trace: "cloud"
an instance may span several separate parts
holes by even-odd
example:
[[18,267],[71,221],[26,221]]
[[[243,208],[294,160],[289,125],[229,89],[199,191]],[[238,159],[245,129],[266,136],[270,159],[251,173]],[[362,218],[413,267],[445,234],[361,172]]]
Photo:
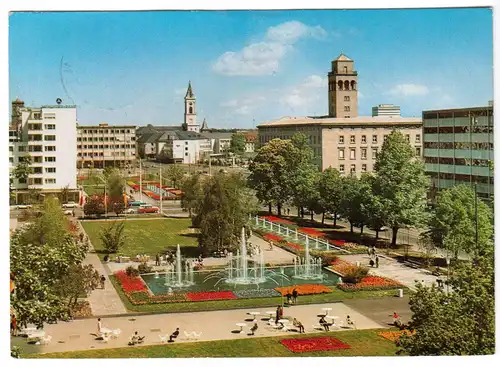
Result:
[[241,99],[232,99],[221,103],[220,106],[223,107],[227,107],[232,108],[232,113],[240,115],[247,115],[254,111],[258,107],[267,99],[263,96],[259,95],[257,96],[253,96]]
[[279,68],[280,61],[293,49],[293,45],[300,39],[311,37],[314,38],[325,38],[326,32],[321,26],[309,26],[297,21],[290,21],[268,28],[263,41],[252,43],[238,51],[228,51],[221,55],[215,62],[212,67],[215,72],[228,76],[257,76],[270,75],[277,72]]
[[306,107],[310,106],[324,96],[326,92],[326,87],[328,82],[326,77],[322,77],[318,75],[311,75],[306,78],[298,85],[285,89],[282,94],[284,96],[280,99],[280,103],[289,107],[293,110],[297,108],[307,109]]
[[187,89],[185,88],[177,88],[179,89],[175,89],[174,92],[175,95],[183,95],[185,94]]
[[402,97],[411,96],[423,96],[428,94],[429,93],[429,89],[425,85],[411,84],[400,84],[393,87],[393,88],[388,91],[388,94],[395,96],[404,96]]

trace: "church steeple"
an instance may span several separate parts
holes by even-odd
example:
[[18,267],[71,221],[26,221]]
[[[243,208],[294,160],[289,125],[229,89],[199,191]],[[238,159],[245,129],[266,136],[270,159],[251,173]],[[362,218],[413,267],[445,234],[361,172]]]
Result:
[[187,131],[199,132],[199,125],[196,121],[197,114],[196,113],[196,98],[192,90],[191,82],[189,80],[188,88],[184,99],[185,101],[184,125]]
[[200,132],[201,130],[201,132],[206,131],[209,129],[208,126],[207,121],[206,123],[206,118],[204,118],[202,124]]

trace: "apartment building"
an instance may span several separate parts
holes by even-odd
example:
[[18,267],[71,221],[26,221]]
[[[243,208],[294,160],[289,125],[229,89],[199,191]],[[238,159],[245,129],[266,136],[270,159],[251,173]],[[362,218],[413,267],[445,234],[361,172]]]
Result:
[[396,106],[392,104],[380,104],[380,105],[372,107],[372,116],[399,116],[401,115],[400,106]]
[[127,167],[134,163],[136,156],[136,126],[122,126],[103,124],[96,126],[77,126],[77,146],[78,168],[85,168],[92,167],[96,168],[113,167]]
[[383,142],[394,129],[402,132],[413,147],[417,156],[422,156],[422,119],[389,115],[383,116],[358,116],[358,85],[357,80],[358,72],[354,70],[354,64],[353,60],[342,54],[332,62],[332,70],[328,73],[329,83],[328,90],[329,116],[313,117],[285,117],[258,125],[259,146],[275,138],[288,139],[298,133],[305,134],[309,139],[309,144],[313,150],[316,163],[323,170],[330,167],[338,169],[342,173],[361,175],[362,173],[373,171],[377,154],[381,150]]
[[76,177],[77,173],[76,164],[77,153],[76,148],[76,134],[77,116],[76,105],[62,105],[60,99],[56,105],[44,105],[40,107],[25,107],[23,100],[16,99],[12,104],[12,119],[9,130],[9,169],[11,173],[19,163],[25,160],[29,160],[32,171],[27,180],[19,179],[13,179],[13,187],[16,191],[17,202],[23,203],[29,194],[29,189],[35,189],[41,195],[59,193],[64,187],[69,190],[71,197],[78,197]]
[[166,131],[156,142],[157,159],[167,163],[174,163],[195,164],[202,160],[207,159],[212,151],[210,139],[204,137],[199,133],[192,131]]
[[477,187],[478,196],[487,199],[492,199],[494,191],[494,177],[493,164],[494,158],[493,105],[483,107],[478,107],[423,111],[423,141],[425,169],[431,180],[431,199],[434,199],[439,190],[451,187],[457,184],[465,184]]

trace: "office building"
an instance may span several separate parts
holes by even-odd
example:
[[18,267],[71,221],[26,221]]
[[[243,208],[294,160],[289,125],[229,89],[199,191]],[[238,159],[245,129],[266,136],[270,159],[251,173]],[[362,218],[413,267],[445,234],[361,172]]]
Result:
[[431,179],[431,199],[435,198],[437,192],[442,189],[451,187],[457,184],[477,185],[477,192],[480,197],[490,199],[494,194],[493,149],[494,144],[493,123],[493,105],[483,107],[462,108],[441,110],[423,111],[423,133],[425,170]]
[[373,117],[378,116],[400,116],[401,114],[400,110],[400,106],[395,106],[391,104],[380,104],[380,105],[373,107],[372,108],[372,115]]

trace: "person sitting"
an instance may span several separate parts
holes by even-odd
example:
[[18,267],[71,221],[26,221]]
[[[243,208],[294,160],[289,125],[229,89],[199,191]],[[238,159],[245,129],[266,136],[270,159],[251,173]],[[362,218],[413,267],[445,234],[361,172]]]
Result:
[[130,339],[129,345],[134,345],[142,343],[144,340],[145,336],[140,337],[137,332],[136,330],[134,334]]
[[350,317],[350,315],[347,315],[346,319],[346,323],[348,327],[352,327],[350,326],[354,327],[354,322]]
[[401,325],[401,321],[399,316],[395,311],[393,314],[393,325],[397,327],[400,327]]
[[255,322],[253,326],[252,326],[250,330],[251,332],[250,336],[251,335],[254,335],[258,328],[258,324]]
[[176,329],[170,336],[169,342],[174,342],[174,339],[177,338],[180,333],[179,328],[176,328]]
[[302,323],[295,318],[293,320],[293,326],[297,327],[299,329],[299,333],[305,333],[304,327]]
[[329,325],[325,318],[325,316],[321,316],[320,321],[319,319],[319,324],[324,327],[325,331],[330,331],[329,329]]

